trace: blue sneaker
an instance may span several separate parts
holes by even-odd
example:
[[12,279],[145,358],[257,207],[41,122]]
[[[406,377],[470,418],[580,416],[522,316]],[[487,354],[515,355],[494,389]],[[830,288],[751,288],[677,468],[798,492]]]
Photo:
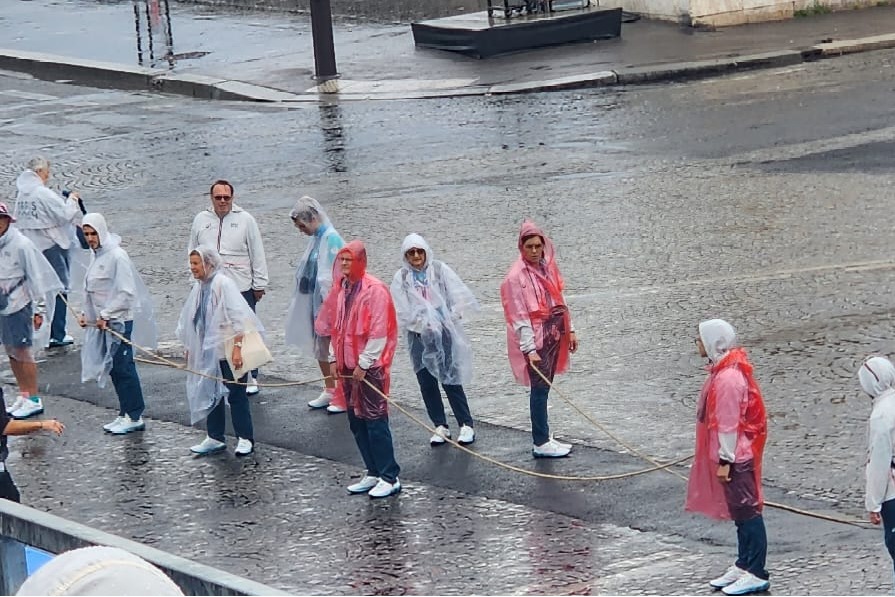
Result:
[[222,451],[226,448],[226,443],[219,441],[207,436],[200,444],[195,445],[190,448],[190,451],[198,455],[206,455],[216,453]]

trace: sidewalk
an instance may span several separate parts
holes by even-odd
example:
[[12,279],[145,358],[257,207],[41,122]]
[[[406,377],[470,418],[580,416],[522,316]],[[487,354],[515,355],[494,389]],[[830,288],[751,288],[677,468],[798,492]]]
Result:
[[64,13],[52,0],[7,0],[0,23],[0,68],[28,72],[40,78],[125,89],[153,89],[205,98],[281,101],[318,101],[322,99],[398,99],[493,94],[676,80],[746,69],[784,66],[844,53],[895,47],[895,7],[887,6],[794,19],[789,21],[704,31],[644,20],[624,25],[619,39],[541,49],[483,60],[414,47],[409,24],[378,24],[336,21],[335,42],[339,71],[338,94],[321,94],[312,81],[313,57],[309,18],[305,15],[221,12],[193,6],[173,5],[171,11],[175,54],[182,56],[173,69],[138,67],[132,4],[97,4],[88,0],[71,0]]

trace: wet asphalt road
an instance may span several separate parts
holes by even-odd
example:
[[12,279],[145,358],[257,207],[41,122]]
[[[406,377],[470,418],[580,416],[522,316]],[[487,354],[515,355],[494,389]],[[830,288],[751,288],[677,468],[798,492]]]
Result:
[[[284,348],[279,324],[291,290],[291,269],[303,246],[285,215],[294,198],[306,193],[321,199],[344,236],[367,240],[372,272],[388,280],[398,264],[400,239],[409,231],[420,231],[476,292],[486,309],[468,328],[476,347],[477,377],[469,391],[481,434],[477,450],[510,462],[576,474],[601,474],[639,468],[639,464],[558,401],[550,413],[556,434],[580,444],[573,457],[560,463],[531,464],[525,391],[510,383],[496,289],[514,254],[515,234],[523,215],[543,223],[556,242],[582,347],[560,389],[625,439],[658,458],[683,456],[692,448],[692,404],[702,376],[691,342],[699,319],[721,315],[736,324],[754,357],[773,425],[765,470],[771,499],[846,516],[862,516],[863,425],[870,405],[859,393],[854,371],[866,353],[891,351],[891,144],[892,52],[875,53],[732,78],[646,88],[499,98],[361,103],[295,108],[199,102],[146,94],[102,92],[0,75],[1,183],[6,194],[23,161],[38,151],[56,162],[55,183],[81,190],[91,208],[105,213],[152,288],[165,341],[172,341],[175,318],[188,289],[183,252],[191,216],[205,205],[208,181],[224,175],[236,184],[238,201],[256,216],[265,235],[273,287],[258,311],[270,330],[277,359],[269,374],[292,379],[316,378],[313,366]],[[635,529],[678,545],[660,568],[650,568],[662,546],[644,547],[637,571],[588,589],[622,592],[696,592],[709,569],[723,567],[734,543],[730,529],[681,513],[681,485],[664,473],[597,485],[555,484],[511,476],[447,452],[429,454],[425,433],[395,413],[397,443],[408,487],[568,516],[588,528]],[[877,534],[772,512],[772,567],[778,592],[861,594],[888,588],[889,576]],[[262,458],[316,458],[295,492],[319,474],[328,493],[294,506],[326,511],[322,504],[343,502],[338,489],[358,467],[343,420],[306,414],[302,403],[316,392],[265,391],[255,411]],[[76,418],[70,439],[42,443],[57,465],[82,444],[100,463],[123,455],[94,430],[108,413],[79,401],[114,405],[109,393],[77,386],[72,355],[50,360],[41,375],[48,394],[66,396],[56,407]],[[153,423],[141,463],[176,479],[192,474],[182,451],[200,434],[181,427],[187,414],[176,373],[143,368]],[[73,506],[93,479],[72,482],[67,472],[24,487],[42,506],[86,518],[122,515],[101,501],[83,510]],[[525,578],[529,592],[575,592],[578,582],[610,577],[610,562],[565,576],[573,589]],[[405,404],[420,405],[404,352],[395,365],[394,395]],[[492,568],[469,573],[483,592],[509,591],[512,586]],[[355,523],[330,523],[347,535],[320,541],[318,550],[341,559]],[[205,552],[171,529],[168,548],[201,560]],[[244,563],[243,573],[273,585],[282,574]],[[459,537],[445,538],[443,558],[453,558],[467,547]],[[147,527],[176,519],[171,506],[162,506]],[[450,591],[435,577],[409,592]],[[24,455],[16,470],[46,466]],[[135,521],[127,521],[128,537],[148,532]],[[621,549],[615,561],[633,562],[635,551]],[[298,580],[276,585],[312,591]],[[493,535],[507,527],[496,513]],[[154,493],[135,489],[134,503]],[[401,518],[411,528],[420,516]],[[252,478],[263,489],[264,474]]]

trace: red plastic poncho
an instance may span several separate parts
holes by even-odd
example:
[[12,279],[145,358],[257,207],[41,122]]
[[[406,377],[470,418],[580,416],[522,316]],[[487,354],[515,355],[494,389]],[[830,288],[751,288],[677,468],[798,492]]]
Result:
[[[716,475],[719,464],[719,446],[718,433],[736,431],[738,438],[736,450],[737,462],[750,456],[753,460],[759,512],[763,504],[761,481],[762,457],[767,434],[766,412],[761,392],[753,376],[753,368],[743,348],[734,348],[709,367],[709,375],[703,386],[699,400],[696,430],[696,449],[688,485],[685,510],[700,513],[712,518],[724,520],[732,519],[723,485]],[[728,396],[738,394],[739,413],[738,422],[734,428],[725,428],[718,420],[727,418],[721,409],[731,407],[719,406],[719,396]]]
[[[366,251],[362,242],[356,240],[348,243],[337,255],[334,270],[334,286],[324,301],[315,323],[315,331],[322,336],[330,336],[339,372],[352,371],[357,367],[359,359],[369,340],[385,338],[386,344],[380,355],[370,368],[370,372],[376,371],[371,380],[383,393],[388,394],[390,385],[390,368],[397,345],[397,321],[389,287],[376,278],[366,273]],[[379,418],[387,412],[387,401],[370,399],[369,392],[361,392],[367,385],[343,378],[339,383],[345,383],[349,409],[353,408],[358,417],[369,420]],[[340,256],[349,252],[353,258],[352,269],[347,277],[341,273]],[[368,395],[362,399],[364,393]]]
[[[570,333],[571,329],[568,310],[563,296],[564,282],[555,261],[555,250],[549,238],[532,221],[524,221],[521,227],[518,239],[519,257],[510,269],[501,285],[500,291],[507,328],[507,348],[512,371],[517,382],[526,386],[531,385],[527,358],[522,352],[516,330],[519,323],[529,324],[534,332],[536,350],[540,351],[544,346],[545,323],[557,307],[564,308],[565,331],[559,339],[557,363],[552,373],[561,373],[567,370],[569,361]],[[532,236],[540,236],[544,246],[543,258],[540,267],[530,264],[522,254],[523,240]]]

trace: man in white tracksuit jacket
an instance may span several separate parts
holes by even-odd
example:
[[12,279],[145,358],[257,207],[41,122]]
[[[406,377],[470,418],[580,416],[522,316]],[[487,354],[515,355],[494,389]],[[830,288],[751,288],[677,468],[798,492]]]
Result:
[[[212,207],[197,214],[192,224],[188,249],[188,253],[200,246],[214,247],[222,258],[222,271],[234,281],[245,300],[253,310],[264,295],[268,282],[268,272],[264,250],[259,228],[255,220],[250,214],[234,203],[234,188],[227,180],[217,180],[212,185],[210,191]],[[248,379],[247,394],[252,395],[258,392],[256,381],[258,373],[255,369]]]
[[895,457],[895,430],[895,367],[888,359],[881,357],[872,357],[865,360],[859,371],[859,379],[862,389],[872,398],[872,409],[868,423],[868,452],[865,472],[866,476],[865,506],[871,522],[878,525],[882,522],[884,533],[884,543],[890,555],[895,563],[895,479],[893,479],[893,457]]

